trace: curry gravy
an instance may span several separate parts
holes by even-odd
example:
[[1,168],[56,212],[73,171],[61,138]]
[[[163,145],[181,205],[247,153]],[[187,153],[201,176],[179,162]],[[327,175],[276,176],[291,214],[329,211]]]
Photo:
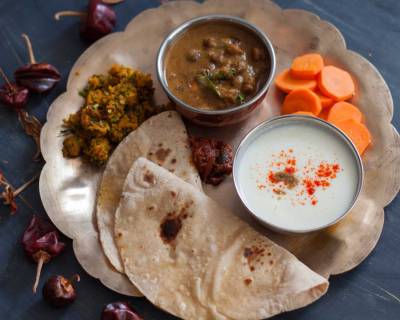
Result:
[[192,107],[209,110],[217,110],[237,106],[250,99],[257,93],[259,88],[266,80],[270,71],[270,57],[264,46],[263,42],[248,30],[229,22],[212,22],[194,26],[182,34],[172,45],[167,54],[166,61],[166,76],[169,88],[175,96]]

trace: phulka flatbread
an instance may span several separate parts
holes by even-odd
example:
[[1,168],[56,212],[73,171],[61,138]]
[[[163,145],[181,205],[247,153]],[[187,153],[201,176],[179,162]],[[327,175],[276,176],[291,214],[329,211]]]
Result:
[[113,153],[107,164],[102,178],[97,201],[97,222],[102,246],[105,254],[111,263],[119,272],[123,272],[123,267],[114,240],[114,215],[118,205],[120,198],[124,181],[133,162],[140,157],[146,157],[161,166],[167,169],[194,186],[201,190],[201,182],[196,169],[191,160],[191,152],[188,140],[186,129],[179,115],[174,111],[167,111],[153,117],[144,122],[139,128],[131,133],[121,142]]
[[140,158],[134,164],[129,172],[124,187],[120,204],[115,217],[115,230],[116,240],[127,276],[153,304],[179,317],[186,319],[263,319],[282,312],[306,306],[323,295],[329,286],[327,280],[311,270],[290,253],[259,233],[228,211],[220,207],[215,201],[169,172],[144,158]]

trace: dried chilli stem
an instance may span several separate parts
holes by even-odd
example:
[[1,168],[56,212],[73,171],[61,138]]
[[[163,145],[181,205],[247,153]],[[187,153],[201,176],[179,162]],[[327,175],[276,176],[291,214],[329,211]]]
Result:
[[20,195],[19,198],[22,202],[24,202],[26,206],[30,209],[31,209],[31,210],[35,215],[39,215],[38,211],[26,200],[24,196]]
[[15,213],[17,209],[17,206],[15,201],[15,197],[16,197],[34,182],[37,180],[40,175],[39,173],[35,174],[31,179],[26,182],[16,190],[15,189],[8,181],[2,173],[0,171],[0,186],[2,186],[4,190],[0,195],[0,198],[3,199],[4,204],[9,205],[11,208],[11,214]]
[[39,282],[41,271],[42,268],[44,263],[44,259],[42,257],[38,262],[36,272],[35,281],[32,289],[33,293],[36,293]]
[[22,38],[24,39],[26,46],[28,50],[29,58],[31,64],[35,64],[36,62],[36,61],[33,50],[32,45],[30,39],[26,33],[22,34]]
[[29,180],[22,185],[17,189],[14,192],[14,197],[16,197],[28,187],[38,179],[40,175],[40,173],[37,173]]
[[13,88],[13,87],[10,82],[8,78],[1,67],[0,68],[0,73],[2,77],[6,82],[9,87],[12,88]]
[[88,15],[84,12],[79,11],[75,11],[67,10],[68,11],[63,11],[55,13],[54,15],[54,19],[58,21],[59,21],[61,17],[68,16],[78,16],[83,18],[87,16]]
[[39,258],[37,262],[37,266],[35,280],[34,284],[32,289],[33,293],[36,293],[39,282],[42,269],[43,265],[49,261],[51,257],[50,256],[49,254],[43,251],[39,251],[38,254],[39,254]]
[[71,283],[77,282],[80,282],[80,278],[79,274],[75,274],[67,280]]
[[102,2],[106,4],[111,4],[111,5],[120,3],[124,1],[125,0],[103,0]]
[[0,186],[3,187],[4,191],[0,194],[0,198],[2,198],[5,205],[9,205],[11,209],[11,215],[15,214],[17,207],[15,200],[13,191],[14,189],[11,185],[7,180],[4,175],[0,172]]
[[21,124],[26,134],[32,137],[34,140],[36,144],[36,149],[37,149],[33,159],[38,160],[39,159],[41,154],[40,143],[40,133],[42,128],[42,124],[40,122],[35,116],[31,115],[29,115],[26,111],[22,110],[18,110],[18,117]]

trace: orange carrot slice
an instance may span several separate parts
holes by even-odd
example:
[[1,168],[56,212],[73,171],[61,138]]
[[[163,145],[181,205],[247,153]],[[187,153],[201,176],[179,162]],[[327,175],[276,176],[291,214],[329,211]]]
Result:
[[327,121],[327,119],[330,109],[328,108],[324,108],[318,116],[319,118],[324,120]]
[[324,109],[332,107],[334,103],[334,100],[331,98],[324,95],[318,90],[315,91],[315,92],[318,96],[320,99],[323,110]]
[[317,82],[315,79],[307,80],[297,79],[292,77],[289,69],[286,69],[280,74],[275,78],[275,85],[281,90],[287,93],[289,93],[294,90],[297,89],[308,89],[312,90],[316,88],[317,86]]
[[360,155],[362,155],[368,146],[371,142],[371,135],[369,131],[365,125],[359,122],[354,119],[346,119],[348,120],[343,120],[336,123],[335,124],[338,128],[344,132],[355,145]]
[[321,92],[325,95],[332,98],[336,101],[341,101],[346,100],[350,98],[354,95],[355,91],[355,86],[353,81],[349,73],[341,69],[334,66],[325,66],[321,71],[318,78],[318,86]]
[[296,114],[299,115],[304,115],[309,116],[316,117],[316,115],[314,113],[306,111],[298,111],[293,113],[295,116]]
[[349,119],[353,119],[358,122],[362,122],[363,116],[360,110],[355,106],[349,103],[342,101],[334,104],[330,110],[327,119],[327,121],[332,123],[333,124],[334,124],[341,121]]
[[294,59],[292,63],[290,71],[292,76],[299,79],[313,79],[317,76],[324,66],[323,59],[321,55],[316,53],[311,53],[309,54],[305,54]]
[[285,98],[282,107],[282,114],[289,114],[294,113],[300,111],[310,112],[317,116],[321,112],[322,106],[321,108],[321,103],[318,97],[314,92],[309,89],[296,89],[289,93]]

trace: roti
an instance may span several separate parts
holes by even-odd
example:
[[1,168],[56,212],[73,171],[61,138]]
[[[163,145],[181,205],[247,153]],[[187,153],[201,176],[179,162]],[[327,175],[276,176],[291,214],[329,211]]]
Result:
[[114,241],[114,217],[120,198],[124,182],[131,166],[136,159],[140,157],[146,157],[193,185],[200,190],[202,190],[200,178],[194,165],[191,160],[191,152],[186,129],[179,115],[174,111],[166,111],[147,120],[137,129],[131,133],[121,142],[113,153],[106,166],[99,189],[97,201],[97,223],[101,242],[104,253],[116,270],[122,273],[123,269],[120,259],[119,254]]
[[308,305],[323,295],[328,289],[328,281],[316,273],[299,261],[296,257],[255,230],[193,186],[164,169],[144,158],[139,158],[133,165],[126,179],[120,203],[115,216],[115,229],[116,241],[124,267],[125,272],[131,281],[152,303],[168,312],[184,319],[263,319],[279,313]]

